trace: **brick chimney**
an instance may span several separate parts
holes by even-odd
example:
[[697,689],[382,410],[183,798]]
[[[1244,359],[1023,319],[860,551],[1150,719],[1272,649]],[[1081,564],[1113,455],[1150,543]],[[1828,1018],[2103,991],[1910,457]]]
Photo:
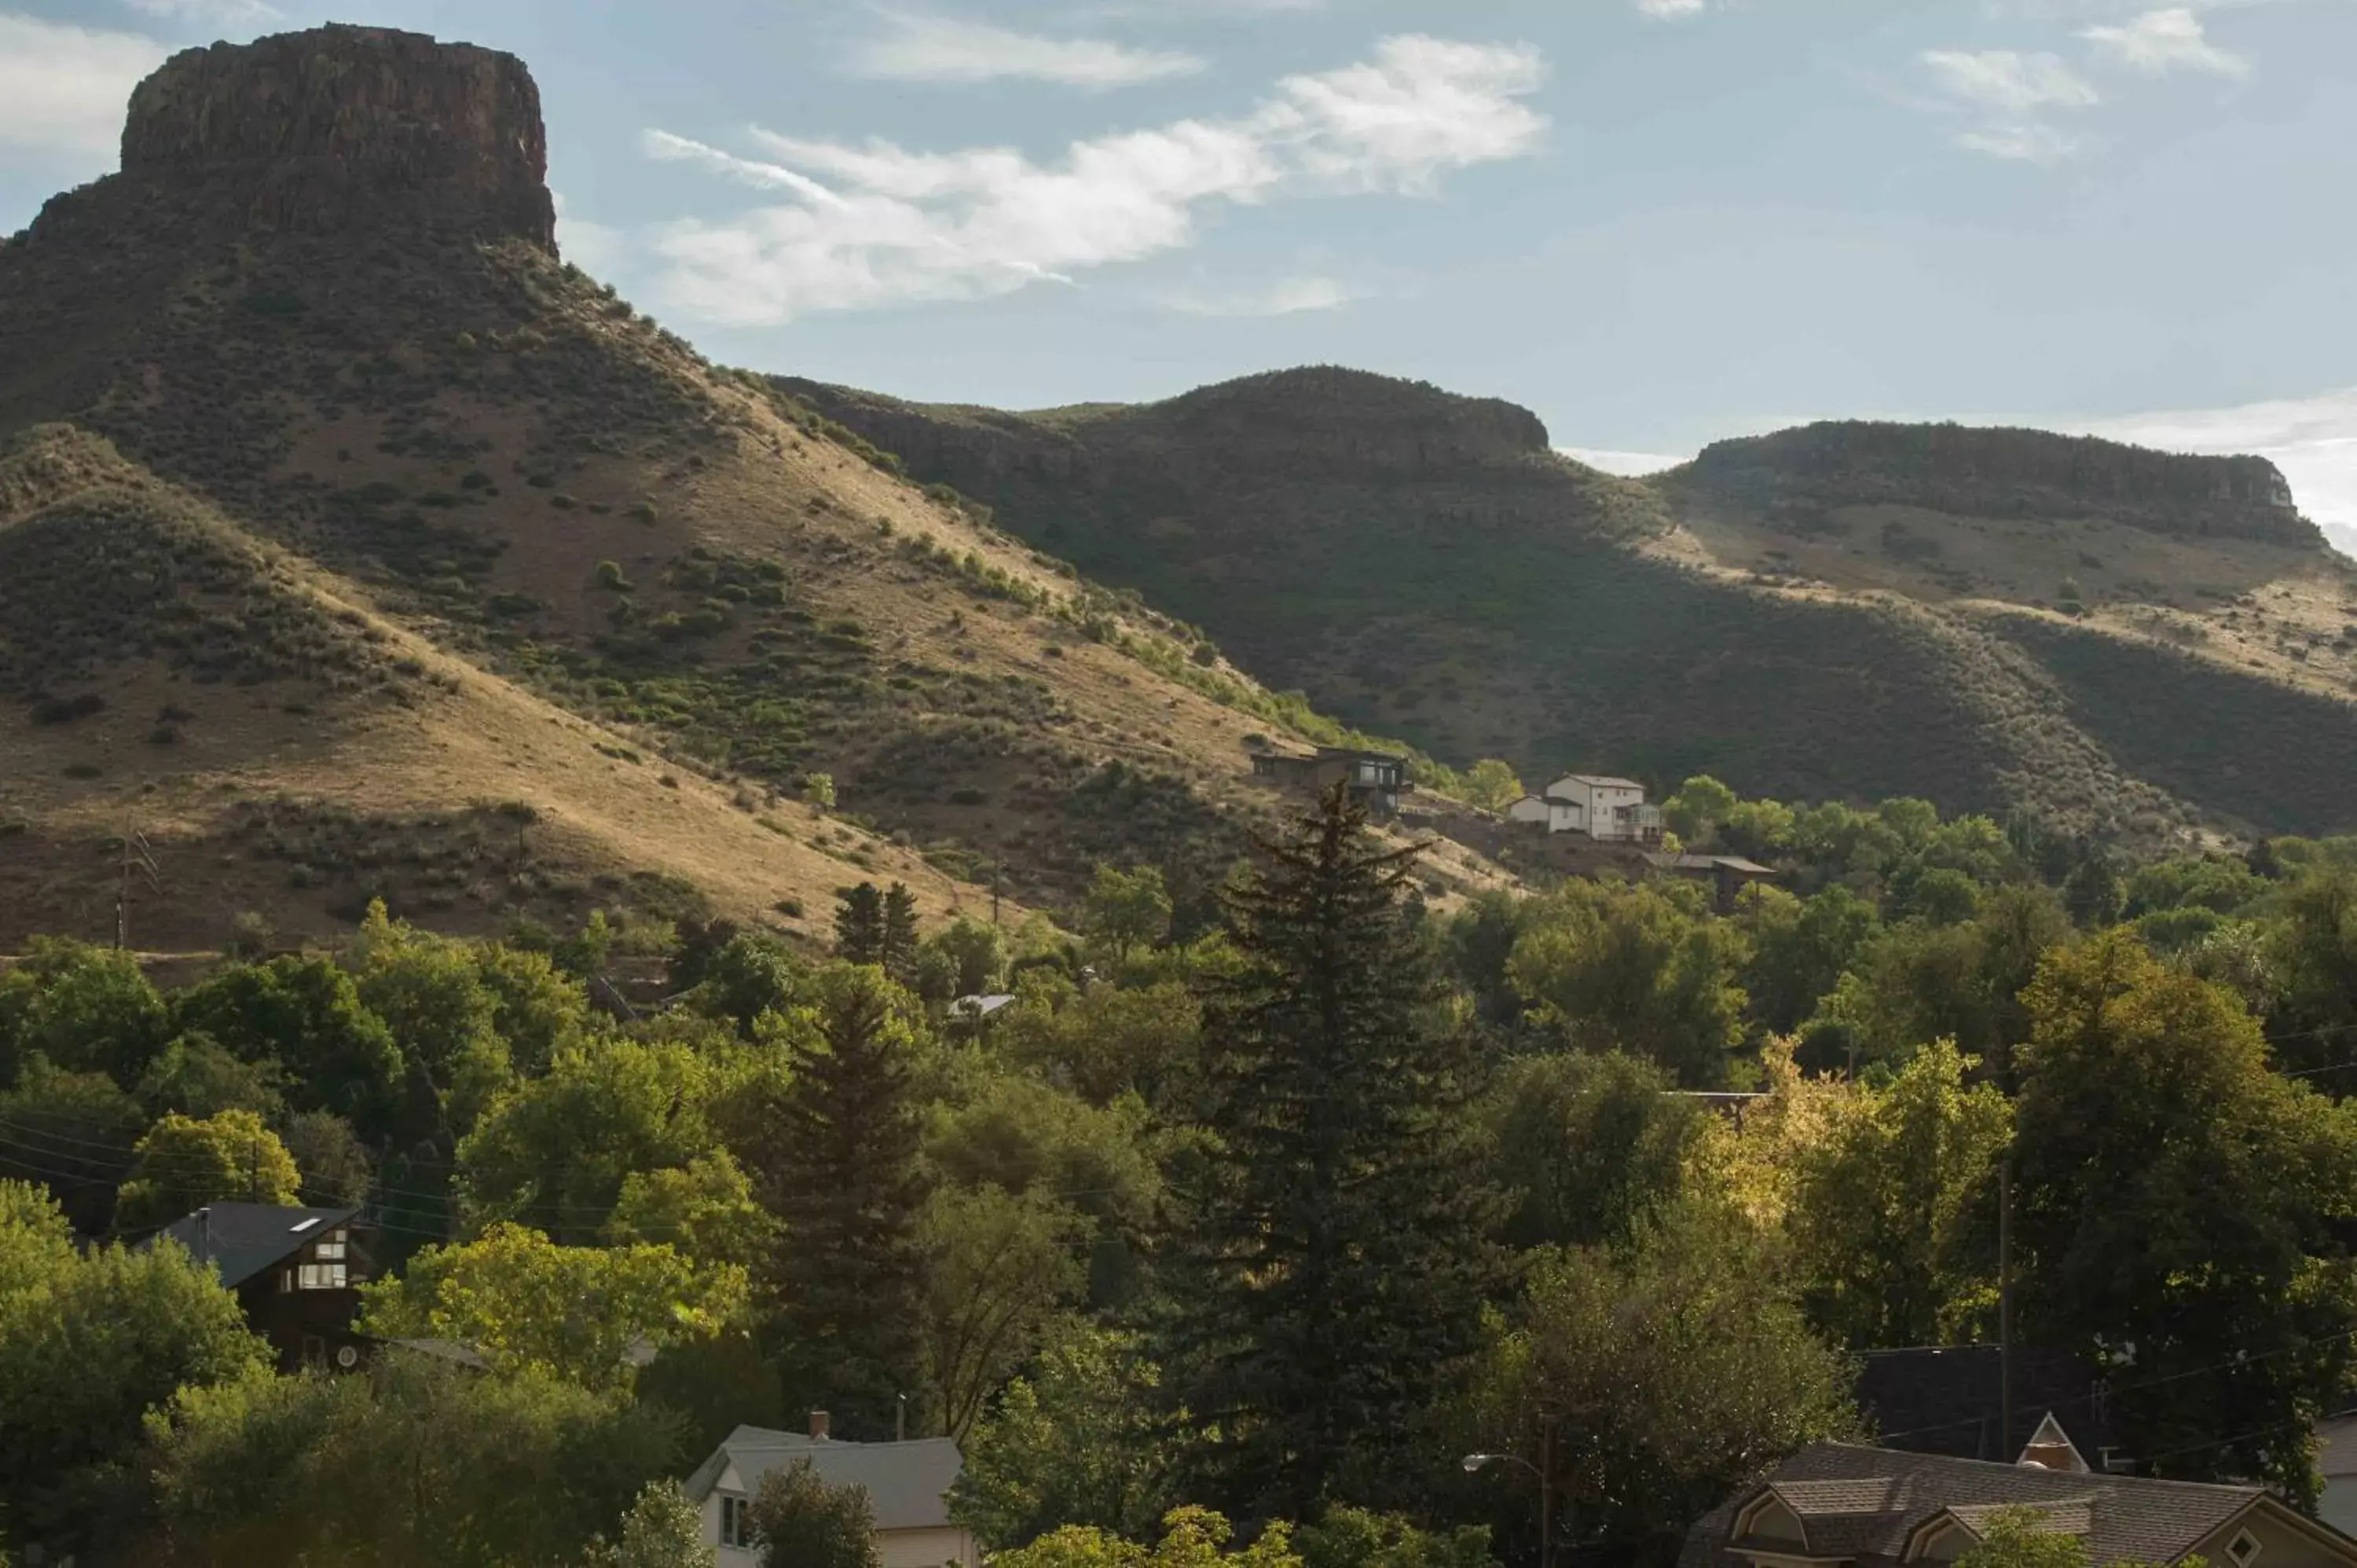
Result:
[[830,1413],[822,1410],[812,1410],[809,1413],[809,1436],[814,1441],[827,1441],[830,1437]]

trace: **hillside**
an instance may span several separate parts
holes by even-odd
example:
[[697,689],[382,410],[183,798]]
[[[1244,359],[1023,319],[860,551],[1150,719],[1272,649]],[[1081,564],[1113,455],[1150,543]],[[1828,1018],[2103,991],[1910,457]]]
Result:
[[1950,810],[2029,810],[2065,828],[2158,837],[2192,827],[2316,832],[2357,825],[2356,586],[2264,460],[2186,458],[2030,433],[1870,425],[1826,426],[1713,448],[1689,467],[1645,482],[1612,478],[1560,456],[1527,410],[1359,372],[1318,368],[1255,376],[1141,407],[1095,405],[1029,414],[931,405],[789,379],[782,386],[904,458],[912,472],[990,501],[1002,525],[1209,629],[1243,665],[1354,723],[1405,736],[1448,762],[1501,754],[1530,774],[1575,765],[1632,772],[1663,784],[1705,768],[1748,792],[1798,798],[1924,795]]
[[[131,817],[174,815],[183,799],[250,811],[284,795],[320,811],[464,817],[477,800],[518,800],[577,831],[603,875],[680,878],[728,909],[806,931],[823,925],[829,889],[866,874],[909,876],[930,906],[1069,898],[1097,859],[1146,860],[1209,877],[1275,800],[1247,782],[1252,750],[1331,726],[1259,689],[1174,624],[1092,586],[944,493],[920,493],[877,452],[751,377],[716,369],[556,255],[535,89],[512,58],[385,30],[334,27],[176,56],[133,96],[120,174],[56,199],[0,250],[0,436],[15,433],[7,548],[50,575],[0,593],[0,683],[9,687],[11,836],[0,849],[0,903],[90,897],[88,852]],[[184,830],[213,906],[252,898],[304,920],[308,902],[218,884],[208,822]],[[174,746],[143,742],[167,706],[191,710]],[[125,631],[156,621],[198,628],[194,642]],[[33,716],[93,699],[104,706],[53,725]],[[822,818],[796,803],[831,789],[837,811]],[[91,596],[54,625],[57,591]]]

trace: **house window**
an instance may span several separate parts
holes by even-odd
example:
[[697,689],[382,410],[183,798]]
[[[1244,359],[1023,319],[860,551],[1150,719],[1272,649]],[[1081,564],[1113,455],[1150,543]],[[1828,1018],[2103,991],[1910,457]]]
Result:
[[2244,1530],[2238,1532],[2227,1547],[2226,1554],[2238,1568],[2248,1568],[2261,1553],[2262,1544],[2251,1531]]
[[749,1548],[755,1544],[750,1525],[748,1499],[723,1493],[721,1498],[720,1545],[737,1548]]
[[327,1263],[307,1263],[300,1265],[297,1271],[297,1286],[304,1290],[345,1288],[348,1283],[347,1265],[342,1262]]
[[314,1248],[314,1256],[320,1261],[342,1261],[347,1256],[345,1244],[339,1234],[322,1241]]

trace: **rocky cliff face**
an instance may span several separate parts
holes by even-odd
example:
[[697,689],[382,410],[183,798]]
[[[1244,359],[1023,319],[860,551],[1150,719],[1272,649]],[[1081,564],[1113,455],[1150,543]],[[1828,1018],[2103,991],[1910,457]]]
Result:
[[236,45],[221,44],[177,54],[134,91],[122,143],[122,180],[141,186],[202,191],[213,207],[234,200],[254,228],[311,234],[396,223],[477,238],[521,238],[553,250],[554,213],[545,184],[545,143],[536,87],[522,63],[511,55],[389,29],[331,26]]
[[1548,452],[1547,432],[1536,414],[1501,400],[1461,397],[1422,383],[1331,367],[1314,367],[1266,373],[1210,386],[1162,403],[1038,416],[912,404],[795,378],[777,378],[780,387],[905,460],[912,473],[986,496],[1012,482],[1044,482],[1089,489],[1194,481],[1201,478],[1207,453],[1232,474],[1269,471],[1295,478],[1318,475],[1351,479],[1437,477],[1516,462]]
[[2185,456],[2037,431],[1919,424],[1828,423],[1711,446],[1674,482],[1727,499],[1783,512],[1815,511],[1848,505],[1902,504],[1984,517],[2100,518],[2163,533],[2249,539],[2303,548],[2317,547],[2322,536],[2298,510],[2288,484],[2272,463],[2263,458]]

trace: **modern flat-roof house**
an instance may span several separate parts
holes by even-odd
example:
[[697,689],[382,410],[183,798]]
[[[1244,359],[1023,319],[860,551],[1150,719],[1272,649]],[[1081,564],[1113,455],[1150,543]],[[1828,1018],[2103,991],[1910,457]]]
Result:
[[351,1328],[360,1304],[356,1287],[372,1276],[369,1245],[376,1231],[356,1208],[318,1208],[217,1201],[164,1228],[158,1237],[169,1237],[217,1271],[222,1285],[237,1296],[250,1327],[272,1343],[285,1371],[313,1364],[350,1369],[361,1364],[368,1343]]
[[1716,906],[1721,913],[1732,913],[1741,890],[1753,883],[1774,880],[1777,872],[1740,855],[1655,852],[1647,857],[1655,869],[1671,875],[1712,883]]
[[1398,755],[1351,747],[1321,746],[1313,757],[1263,751],[1253,756],[1254,775],[1307,792],[1322,792],[1339,782],[1345,783],[1352,794],[1375,811],[1394,814],[1409,787],[1405,758]]
[[1644,787],[1632,780],[1613,776],[1567,774],[1549,784],[1542,794],[1551,809],[1548,823],[1549,832],[1579,832],[1601,842],[1631,842],[1656,845],[1663,836],[1660,810],[1646,803]]
[[1803,1449],[1696,1522],[1684,1545],[1678,1568],[1888,1568],[1951,1563],[1981,1541],[1992,1515],[2008,1508],[2036,1510],[2036,1529],[2082,1538],[2090,1562],[2172,1564],[2198,1556],[2216,1568],[2349,1568],[2357,1563],[2357,1540],[2298,1512],[2262,1487],[2202,1484],[2048,1467],[2036,1460],[2001,1463],[1822,1442]]
[[944,1437],[883,1443],[848,1442],[830,1437],[826,1412],[813,1412],[808,1434],[739,1425],[688,1479],[684,1489],[702,1513],[704,1540],[716,1548],[719,1568],[757,1568],[759,1559],[748,1512],[766,1476],[805,1457],[829,1485],[856,1484],[866,1488],[874,1512],[877,1547],[882,1568],[979,1568],[980,1552],[971,1533],[950,1520],[947,1495],[962,1471],[962,1457],[953,1440]]

